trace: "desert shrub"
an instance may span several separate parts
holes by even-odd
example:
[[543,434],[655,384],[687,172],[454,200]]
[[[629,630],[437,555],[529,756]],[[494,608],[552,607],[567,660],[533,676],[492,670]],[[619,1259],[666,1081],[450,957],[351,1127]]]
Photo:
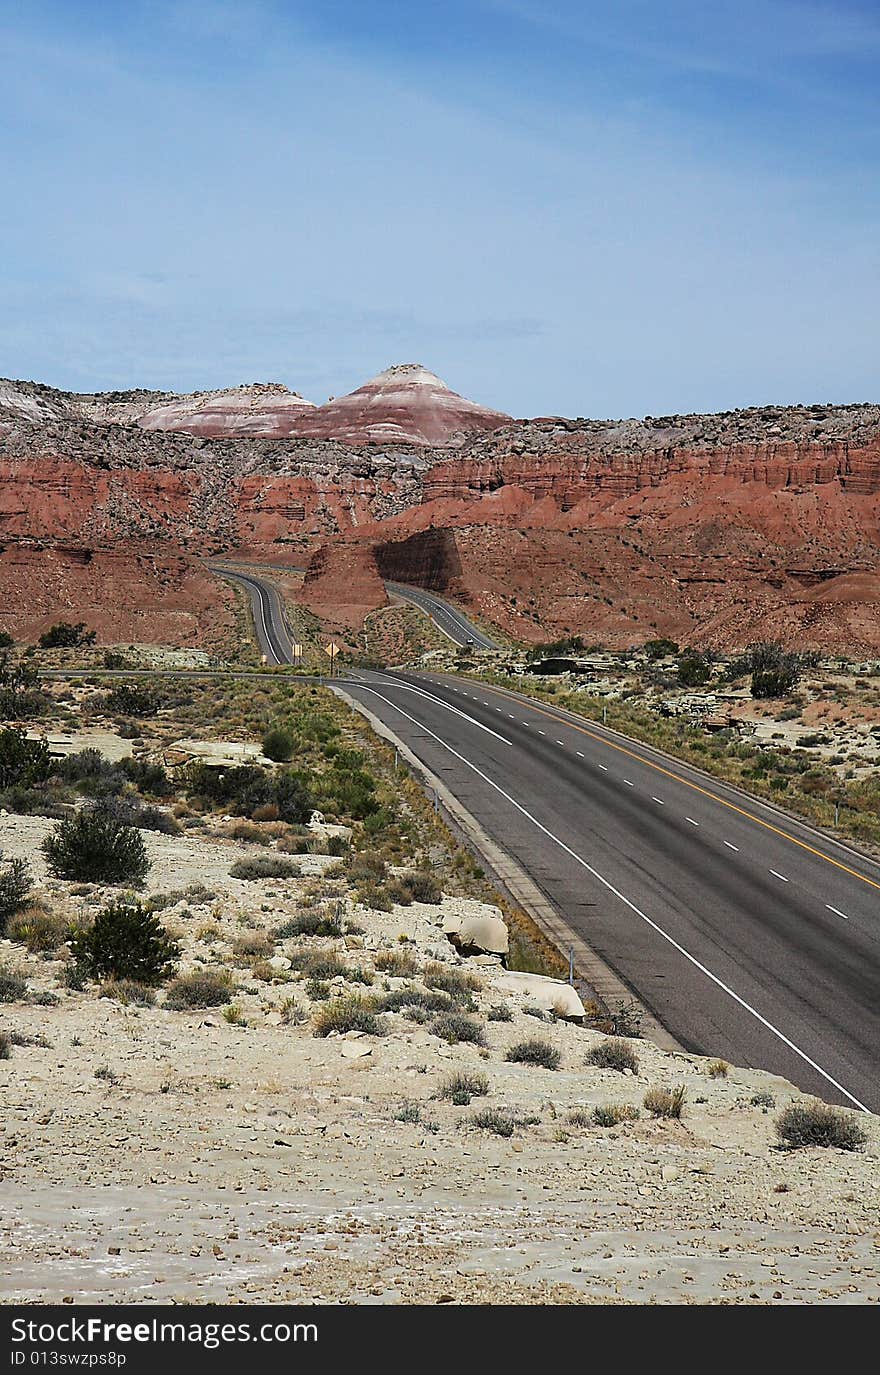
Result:
[[[603,1127],[613,1127],[622,1122],[639,1120],[640,1112],[638,1108],[628,1104],[620,1104],[608,1103],[599,1105],[593,1109],[592,1120],[594,1124]],[[573,1119],[571,1114],[569,1120]]]
[[99,803],[84,808],[71,818],[60,823],[55,832],[44,840],[42,846],[50,870],[55,876],[70,880],[113,884],[124,883],[137,884],[143,881],[151,865],[141,836],[137,830],[121,823]]
[[272,954],[274,947],[273,943],[265,932],[247,932],[236,938],[233,943],[233,953],[238,959],[249,960],[264,959]]
[[288,997],[283,1002],[280,1009],[282,1024],[287,1025],[297,1025],[306,1020],[306,1014],[295,997]]
[[395,977],[410,977],[416,974],[418,969],[418,963],[415,957],[410,951],[403,949],[391,949],[378,952],[374,958],[374,966],[377,971],[383,972]]
[[709,1062],[707,1069],[707,1074],[713,1078],[725,1078],[729,1070],[729,1064],[725,1061],[720,1059],[716,1059]]
[[681,1117],[686,1094],[685,1086],[677,1084],[673,1089],[654,1088],[647,1090],[643,1100],[643,1105],[650,1115],[656,1118],[664,1118],[677,1119]]
[[550,1070],[557,1070],[561,1062],[561,1055],[552,1045],[537,1038],[530,1038],[514,1044],[508,1051],[505,1058],[508,1062],[531,1064]]
[[383,1035],[384,1028],[376,1013],[374,1003],[358,994],[331,1000],[317,1011],[314,1020],[314,1036],[325,1037],[334,1031],[341,1034],[354,1030],[373,1035]]
[[468,1105],[472,1097],[486,1096],[489,1091],[489,1081],[486,1075],[478,1072],[458,1072],[446,1078],[441,1084],[438,1092],[440,1097],[451,1100],[458,1105]]
[[680,686],[691,687],[704,685],[710,677],[710,668],[703,655],[693,651],[687,651],[678,661],[678,679]]
[[8,1060],[11,1055],[11,1047],[12,1043],[8,1034],[4,1031],[0,1031],[0,1060]]
[[308,822],[315,808],[315,801],[307,775],[287,768],[277,774],[273,783],[271,801],[277,809],[279,819],[288,824],[303,824]]
[[643,648],[648,658],[654,660],[673,655],[678,654],[680,646],[674,641],[667,638],[660,638],[647,641]]
[[75,959],[92,977],[126,979],[145,984],[158,984],[169,978],[180,953],[179,945],[170,938],[158,918],[141,904],[120,902],[110,904],[98,913],[91,927],[74,933],[71,944]]
[[25,909],[31,889],[31,873],[27,862],[21,858],[14,858],[0,865],[0,937],[4,934],[10,920]]
[[350,849],[350,842],[345,836],[339,835],[330,835],[327,840],[327,853],[332,856],[341,857],[347,854]]
[[0,633],[0,649],[6,649],[11,648],[14,644],[14,637],[3,629]]
[[636,1039],[641,1036],[641,1011],[636,1003],[632,1002],[597,1011],[590,1019],[591,1026],[609,1036]]
[[140,830],[149,830],[167,835],[178,835],[181,831],[181,826],[169,812],[159,807],[143,803],[132,797],[111,797],[103,800],[103,807],[107,815],[113,818],[122,825],[133,827]]
[[439,989],[446,993],[455,1000],[463,1004],[472,1003],[471,994],[482,986],[480,980],[472,974],[437,961],[426,963],[423,975],[424,983],[428,988]]
[[394,1120],[398,1122],[412,1124],[417,1124],[421,1123],[421,1105],[415,1102],[408,1102],[401,1105],[397,1112],[394,1115]]
[[850,1151],[859,1149],[865,1144],[867,1137],[855,1114],[833,1107],[818,1100],[813,1100],[801,1103],[792,1104],[777,1117],[775,1124],[776,1132],[782,1144],[791,1149],[811,1146],[836,1148]]
[[613,1038],[604,1041],[593,1047],[587,1052],[586,1059],[587,1063],[596,1067],[614,1070],[620,1072],[628,1069],[637,1075],[639,1064],[638,1057],[625,1039]]
[[358,767],[350,767],[346,755],[358,753],[341,751],[333,761],[333,767],[322,776],[319,795],[323,805],[338,815],[344,815],[355,820],[362,820],[378,810],[380,805],[375,795],[376,779],[365,770]]
[[62,648],[73,648],[94,645],[96,638],[96,632],[87,630],[84,622],[74,624],[62,621],[53,625],[41,635],[38,641],[39,647],[43,649]]
[[125,716],[144,717],[155,715],[158,709],[159,701],[155,694],[148,689],[135,683],[122,683],[115,687],[106,695],[104,705],[109,713]]
[[31,953],[39,953],[55,951],[65,942],[69,932],[69,923],[67,919],[57,914],[47,912],[37,907],[31,907],[21,911],[7,922],[6,933],[8,939],[24,944]]
[[340,915],[308,911],[295,915],[277,927],[274,934],[277,941],[297,937],[338,937],[344,934],[345,927]]
[[125,1005],[146,1006],[155,1006],[156,996],[154,990],[148,984],[132,979],[124,978],[109,980],[103,983],[100,990],[101,996],[115,999]]
[[42,713],[49,704],[49,700],[44,693],[37,688],[38,676],[36,668],[24,661],[15,662],[5,648],[0,653],[0,718],[20,720],[33,717]]
[[421,871],[412,871],[401,876],[396,881],[397,890],[405,895],[404,902],[418,902],[437,906],[442,900],[442,891],[439,884],[432,874]]
[[230,876],[239,879],[251,881],[255,880],[285,878],[296,876],[299,871],[297,866],[290,861],[275,855],[258,855],[235,862],[230,869]]
[[295,751],[296,743],[295,737],[291,731],[282,727],[278,727],[268,730],[262,739],[262,751],[265,756],[275,762],[287,762],[292,758]]
[[451,1012],[455,1006],[448,995],[438,990],[426,990],[414,986],[386,992],[380,996],[382,1010],[391,1012],[402,1011],[418,1007],[428,1013]]
[[46,780],[54,769],[46,739],[29,740],[23,731],[15,728],[0,729],[0,791],[15,787],[29,788]]
[[510,1008],[505,1004],[498,1004],[489,1008],[487,1015],[489,1021],[498,1022],[510,1022],[513,1018],[513,1014]]
[[26,997],[28,989],[27,981],[15,971],[4,965],[0,965],[0,1002],[10,1002],[22,1000]]
[[372,883],[383,883],[387,877],[387,867],[381,855],[373,853],[361,853],[350,855],[344,866],[344,873],[353,884]]
[[760,1107],[766,1109],[775,1107],[775,1098],[769,1091],[761,1090],[753,1094],[749,1101],[752,1106]]
[[59,761],[54,769],[60,779],[69,784],[78,786],[79,790],[93,796],[102,796],[120,792],[124,785],[124,776],[114,763],[108,759],[96,748],[89,747],[66,756]]
[[200,970],[178,977],[169,984],[164,1001],[164,1006],[175,1011],[183,1011],[220,1006],[230,1002],[233,994],[232,980],[228,973],[209,970]]
[[306,974],[311,978],[323,981],[339,977],[348,977],[348,966],[333,952],[315,952],[306,950],[293,952],[290,957],[292,968]]
[[451,1044],[468,1043],[481,1046],[485,1044],[485,1034],[479,1023],[457,1012],[440,1012],[429,1025],[431,1033]]
[[117,767],[125,776],[141,793],[156,797],[165,797],[173,792],[172,784],[164,767],[158,763],[130,757],[120,760]]
[[475,1114],[470,1120],[472,1125],[477,1128],[489,1131],[499,1136],[506,1138],[512,1137],[516,1123],[515,1116],[506,1108],[486,1108]]

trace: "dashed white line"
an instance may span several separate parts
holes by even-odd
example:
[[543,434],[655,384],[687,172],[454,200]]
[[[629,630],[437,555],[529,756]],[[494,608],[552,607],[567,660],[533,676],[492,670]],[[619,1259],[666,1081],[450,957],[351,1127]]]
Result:
[[565,747],[564,746],[564,742],[558,739],[554,742],[558,745]]
[[665,805],[665,802],[661,799],[655,796],[652,796],[652,800],[656,803],[660,805]]
[[774,876],[784,882],[789,882],[788,878],[780,873],[770,868],[769,872]]
[[628,786],[633,787],[634,785],[630,780],[626,779],[623,780],[626,786]]
[[738,853],[740,848],[725,840],[724,845]]
[[546,733],[542,730],[539,729],[538,732],[540,735],[544,736]]
[[835,907],[829,904],[825,904],[826,908],[844,919],[849,920],[848,915]]
[[598,767],[603,771],[608,771],[606,766],[602,764],[599,764]]
[[578,757],[583,758],[585,757],[584,753],[580,751],[575,751],[578,756]]
[[685,820],[695,827],[699,827],[700,823],[692,818],[686,815]]

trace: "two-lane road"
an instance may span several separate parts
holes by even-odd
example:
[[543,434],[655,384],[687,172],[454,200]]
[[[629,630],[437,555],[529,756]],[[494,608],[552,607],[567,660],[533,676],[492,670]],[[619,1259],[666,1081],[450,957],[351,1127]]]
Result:
[[364,673],[345,689],[389,725],[478,819],[486,831],[522,864],[569,923],[639,996],[677,1039],[694,1050],[774,1070],[810,1091],[846,1104],[880,1110],[880,867],[774,810],[663,756],[587,721],[481,684],[440,676]]

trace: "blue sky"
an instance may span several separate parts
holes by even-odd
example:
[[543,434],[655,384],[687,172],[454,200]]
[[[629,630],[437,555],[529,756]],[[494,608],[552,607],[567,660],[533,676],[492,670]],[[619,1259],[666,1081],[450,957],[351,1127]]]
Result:
[[350,389],[391,362],[420,361],[468,396],[514,413],[615,416],[726,409],[751,403],[880,400],[880,82],[880,7],[875,0],[448,0],[124,0],[0,0],[0,125],[4,203],[0,224],[0,373],[82,390],[147,386],[184,390],[255,380],[279,380],[317,401]]

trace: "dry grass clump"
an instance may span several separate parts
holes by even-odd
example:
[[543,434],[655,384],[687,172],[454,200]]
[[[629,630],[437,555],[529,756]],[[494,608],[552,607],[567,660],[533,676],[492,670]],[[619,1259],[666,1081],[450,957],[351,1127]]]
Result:
[[486,1096],[489,1091],[489,1081],[487,1075],[477,1072],[458,1072],[448,1077],[442,1082],[438,1091],[441,1098],[447,1099],[458,1105],[468,1105],[473,1097]]
[[471,993],[482,988],[481,980],[468,971],[458,969],[438,961],[430,961],[424,966],[423,979],[426,987],[443,991],[460,1004],[470,1006],[473,1002]]
[[124,1005],[147,1006],[154,1006],[156,1001],[155,990],[149,986],[136,980],[123,978],[108,980],[101,985],[100,992],[101,996],[115,999]]
[[[623,1122],[634,1121],[640,1119],[640,1112],[638,1108],[628,1104],[607,1103],[594,1107],[591,1115],[587,1117],[587,1121],[577,1123],[584,1126],[590,1121],[595,1125],[603,1127],[613,1127]],[[569,1121],[574,1121],[574,1114],[569,1114]]]
[[230,877],[250,881],[296,877],[299,873],[299,867],[291,861],[274,854],[260,854],[235,862],[230,869]]
[[685,1085],[676,1085],[672,1089],[654,1088],[647,1090],[643,1100],[643,1106],[654,1118],[681,1119],[686,1093]]
[[776,1132],[782,1144],[790,1149],[813,1146],[853,1151],[861,1148],[866,1142],[867,1136],[856,1115],[826,1104],[818,1100],[810,1100],[805,1102],[791,1105],[780,1113],[775,1123]]
[[244,933],[236,938],[233,944],[233,953],[236,958],[248,962],[269,958],[273,952],[275,946],[269,936],[264,932],[255,931]]
[[634,1074],[638,1073],[639,1063],[638,1058],[628,1041],[621,1038],[609,1038],[592,1047],[585,1057],[588,1064],[597,1067],[622,1072],[629,1070]]
[[707,1066],[706,1071],[709,1076],[713,1078],[726,1078],[730,1068],[728,1063],[721,1059],[713,1059]]
[[68,919],[48,911],[37,905],[32,905],[11,917],[7,923],[5,936],[10,940],[24,944],[31,953],[46,953],[55,951],[63,945],[69,933],[70,925]]
[[387,974],[393,977],[412,977],[418,972],[418,963],[413,953],[405,949],[389,949],[377,953],[373,961],[376,970]]
[[326,1037],[333,1032],[341,1034],[351,1031],[358,1031],[372,1035],[381,1035],[385,1030],[377,1014],[374,1002],[358,994],[330,1000],[315,1013],[314,1020],[314,1036],[319,1037]]
[[488,1131],[501,1137],[507,1138],[512,1137],[519,1120],[512,1110],[502,1107],[484,1109],[475,1114],[470,1120],[471,1125],[479,1129]]
[[547,1042],[536,1038],[529,1038],[515,1044],[507,1051],[506,1060],[513,1063],[521,1063],[535,1065],[550,1070],[557,1070],[561,1062],[560,1052]]
[[207,970],[199,970],[176,978],[169,984],[164,1001],[164,1006],[174,1011],[185,1011],[220,1006],[231,1002],[233,987],[231,977],[227,972]]
[[276,939],[281,940],[297,937],[318,937],[335,938],[343,935],[346,929],[340,914],[317,910],[313,911],[308,910],[301,912],[279,925],[274,933]]
[[11,1002],[23,1000],[27,997],[28,987],[27,981],[15,971],[4,965],[0,965],[0,1002]]
[[482,1026],[472,1019],[456,1012],[443,1012],[434,1018],[430,1025],[430,1032],[451,1044],[467,1043],[481,1046],[485,1044],[485,1036]]

